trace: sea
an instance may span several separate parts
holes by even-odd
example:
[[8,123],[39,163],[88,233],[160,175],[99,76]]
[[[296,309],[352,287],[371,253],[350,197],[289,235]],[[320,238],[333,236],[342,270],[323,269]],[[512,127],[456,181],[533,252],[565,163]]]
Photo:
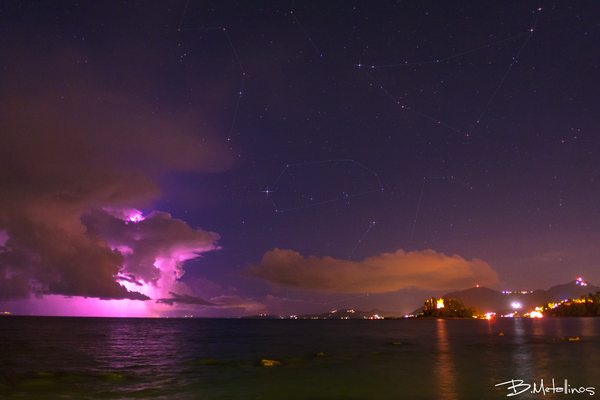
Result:
[[107,318],[2,316],[0,320],[0,399],[493,399],[592,398],[600,396],[600,318],[515,318],[447,320],[424,319],[378,320],[300,320]]

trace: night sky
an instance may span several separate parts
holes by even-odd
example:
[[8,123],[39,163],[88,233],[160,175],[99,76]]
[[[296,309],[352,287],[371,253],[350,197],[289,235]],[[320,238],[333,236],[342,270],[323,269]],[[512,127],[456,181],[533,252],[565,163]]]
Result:
[[546,289],[581,277],[593,284],[600,284],[600,156],[598,92],[600,87],[600,6],[594,1],[563,2],[303,1],[233,2],[184,0],[158,3],[126,2],[1,1],[0,6],[0,310],[26,314],[75,315],[153,315],[238,316],[262,313],[286,315],[329,311],[337,308],[378,309],[407,313],[422,305],[427,297],[479,285],[501,290]]

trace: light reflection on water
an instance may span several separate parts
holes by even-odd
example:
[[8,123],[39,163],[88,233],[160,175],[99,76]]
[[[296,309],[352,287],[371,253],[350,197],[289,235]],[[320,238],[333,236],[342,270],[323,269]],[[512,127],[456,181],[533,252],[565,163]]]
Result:
[[[600,351],[600,318],[461,320],[308,321],[270,320],[112,319],[30,317],[3,317],[0,321],[0,398],[77,398],[261,399],[265,398],[306,399],[436,399],[505,398],[509,390],[494,385],[512,379],[520,379],[530,383],[555,379],[561,383],[566,379],[573,385],[595,386],[600,380],[600,370],[596,366]],[[270,367],[260,366],[262,358],[281,363]],[[580,341],[569,341],[568,337],[580,337]]]
[[531,320],[524,321],[524,318],[514,318],[513,332],[514,338],[514,343],[515,347],[513,351],[513,364],[515,372],[515,377],[528,381],[530,381],[532,377],[532,369],[534,366],[532,362],[531,351],[530,346],[527,345],[528,336],[525,330],[524,322],[531,322]]
[[447,320],[440,319],[436,321],[437,323],[437,337],[438,353],[436,365],[436,375],[438,378],[438,385],[440,397],[448,400],[457,399],[456,389],[455,386],[456,382],[455,369],[452,358],[452,348],[449,341],[446,326]]

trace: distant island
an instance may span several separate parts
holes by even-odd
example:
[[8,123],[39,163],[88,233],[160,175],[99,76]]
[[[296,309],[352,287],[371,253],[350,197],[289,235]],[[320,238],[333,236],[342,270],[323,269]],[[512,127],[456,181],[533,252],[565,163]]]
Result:
[[362,311],[351,309],[342,309],[338,310],[333,310],[327,313],[313,314],[292,315],[284,317],[283,316],[264,314],[260,314],[251,316],[241,317],[243,319],[382,319],[396,316],[397,312],[384,311],[376,309],[368,311]]
[[511,290],[499,291],[484,287],[477,287],[448,293],[439,299],[433,298],[426,300],[424,306],[407,315],[399,316],[397,312],[384,311],[376,309],[365,311],[350,309],[333,310],[327,313],[284,316],[264,314],[242,317],[246,319],[400,319],[413,317],[420,318],[473,318],[508,317],[537,317],[600,316],[600,287],[588,284],[579,276],[576,280],[544,290]]
[[[533,311],[544,316],[600,316],[600,300],[598,293],[600,293],[600,287],[589,284],[579,277],[577,279],[568,283],[555,286],[547,290],[506,290],[502,292],[483,287],[476,287],[461,291],[448,293],[442,298],[455,299],[468,307],[476,307],[480,313],[487,314],[492,313],[501,316],[530,316]],[[416,315],[424,310],[420,309],[412,313]]]

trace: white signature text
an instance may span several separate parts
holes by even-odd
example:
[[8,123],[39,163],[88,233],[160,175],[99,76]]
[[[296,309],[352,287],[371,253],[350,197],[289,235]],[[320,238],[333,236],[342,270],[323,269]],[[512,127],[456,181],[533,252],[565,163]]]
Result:
[[551,393],[578,394],[587,393],[592,396],[595,394],[595,387],[574,387],[569,384],[567,379],[564,380],[564,385],[556,386],[554,378],[552,381],[552,385],[545,384],[543,379],[540,380],[539,387],[535,382],[532,384],[526,383],[522,380],[516,379],[512,379],[508,381],[496,384],[496,386],[510,385],[506,387],[510,392],[507,397],[515,396],[524,393],[542,394]]

